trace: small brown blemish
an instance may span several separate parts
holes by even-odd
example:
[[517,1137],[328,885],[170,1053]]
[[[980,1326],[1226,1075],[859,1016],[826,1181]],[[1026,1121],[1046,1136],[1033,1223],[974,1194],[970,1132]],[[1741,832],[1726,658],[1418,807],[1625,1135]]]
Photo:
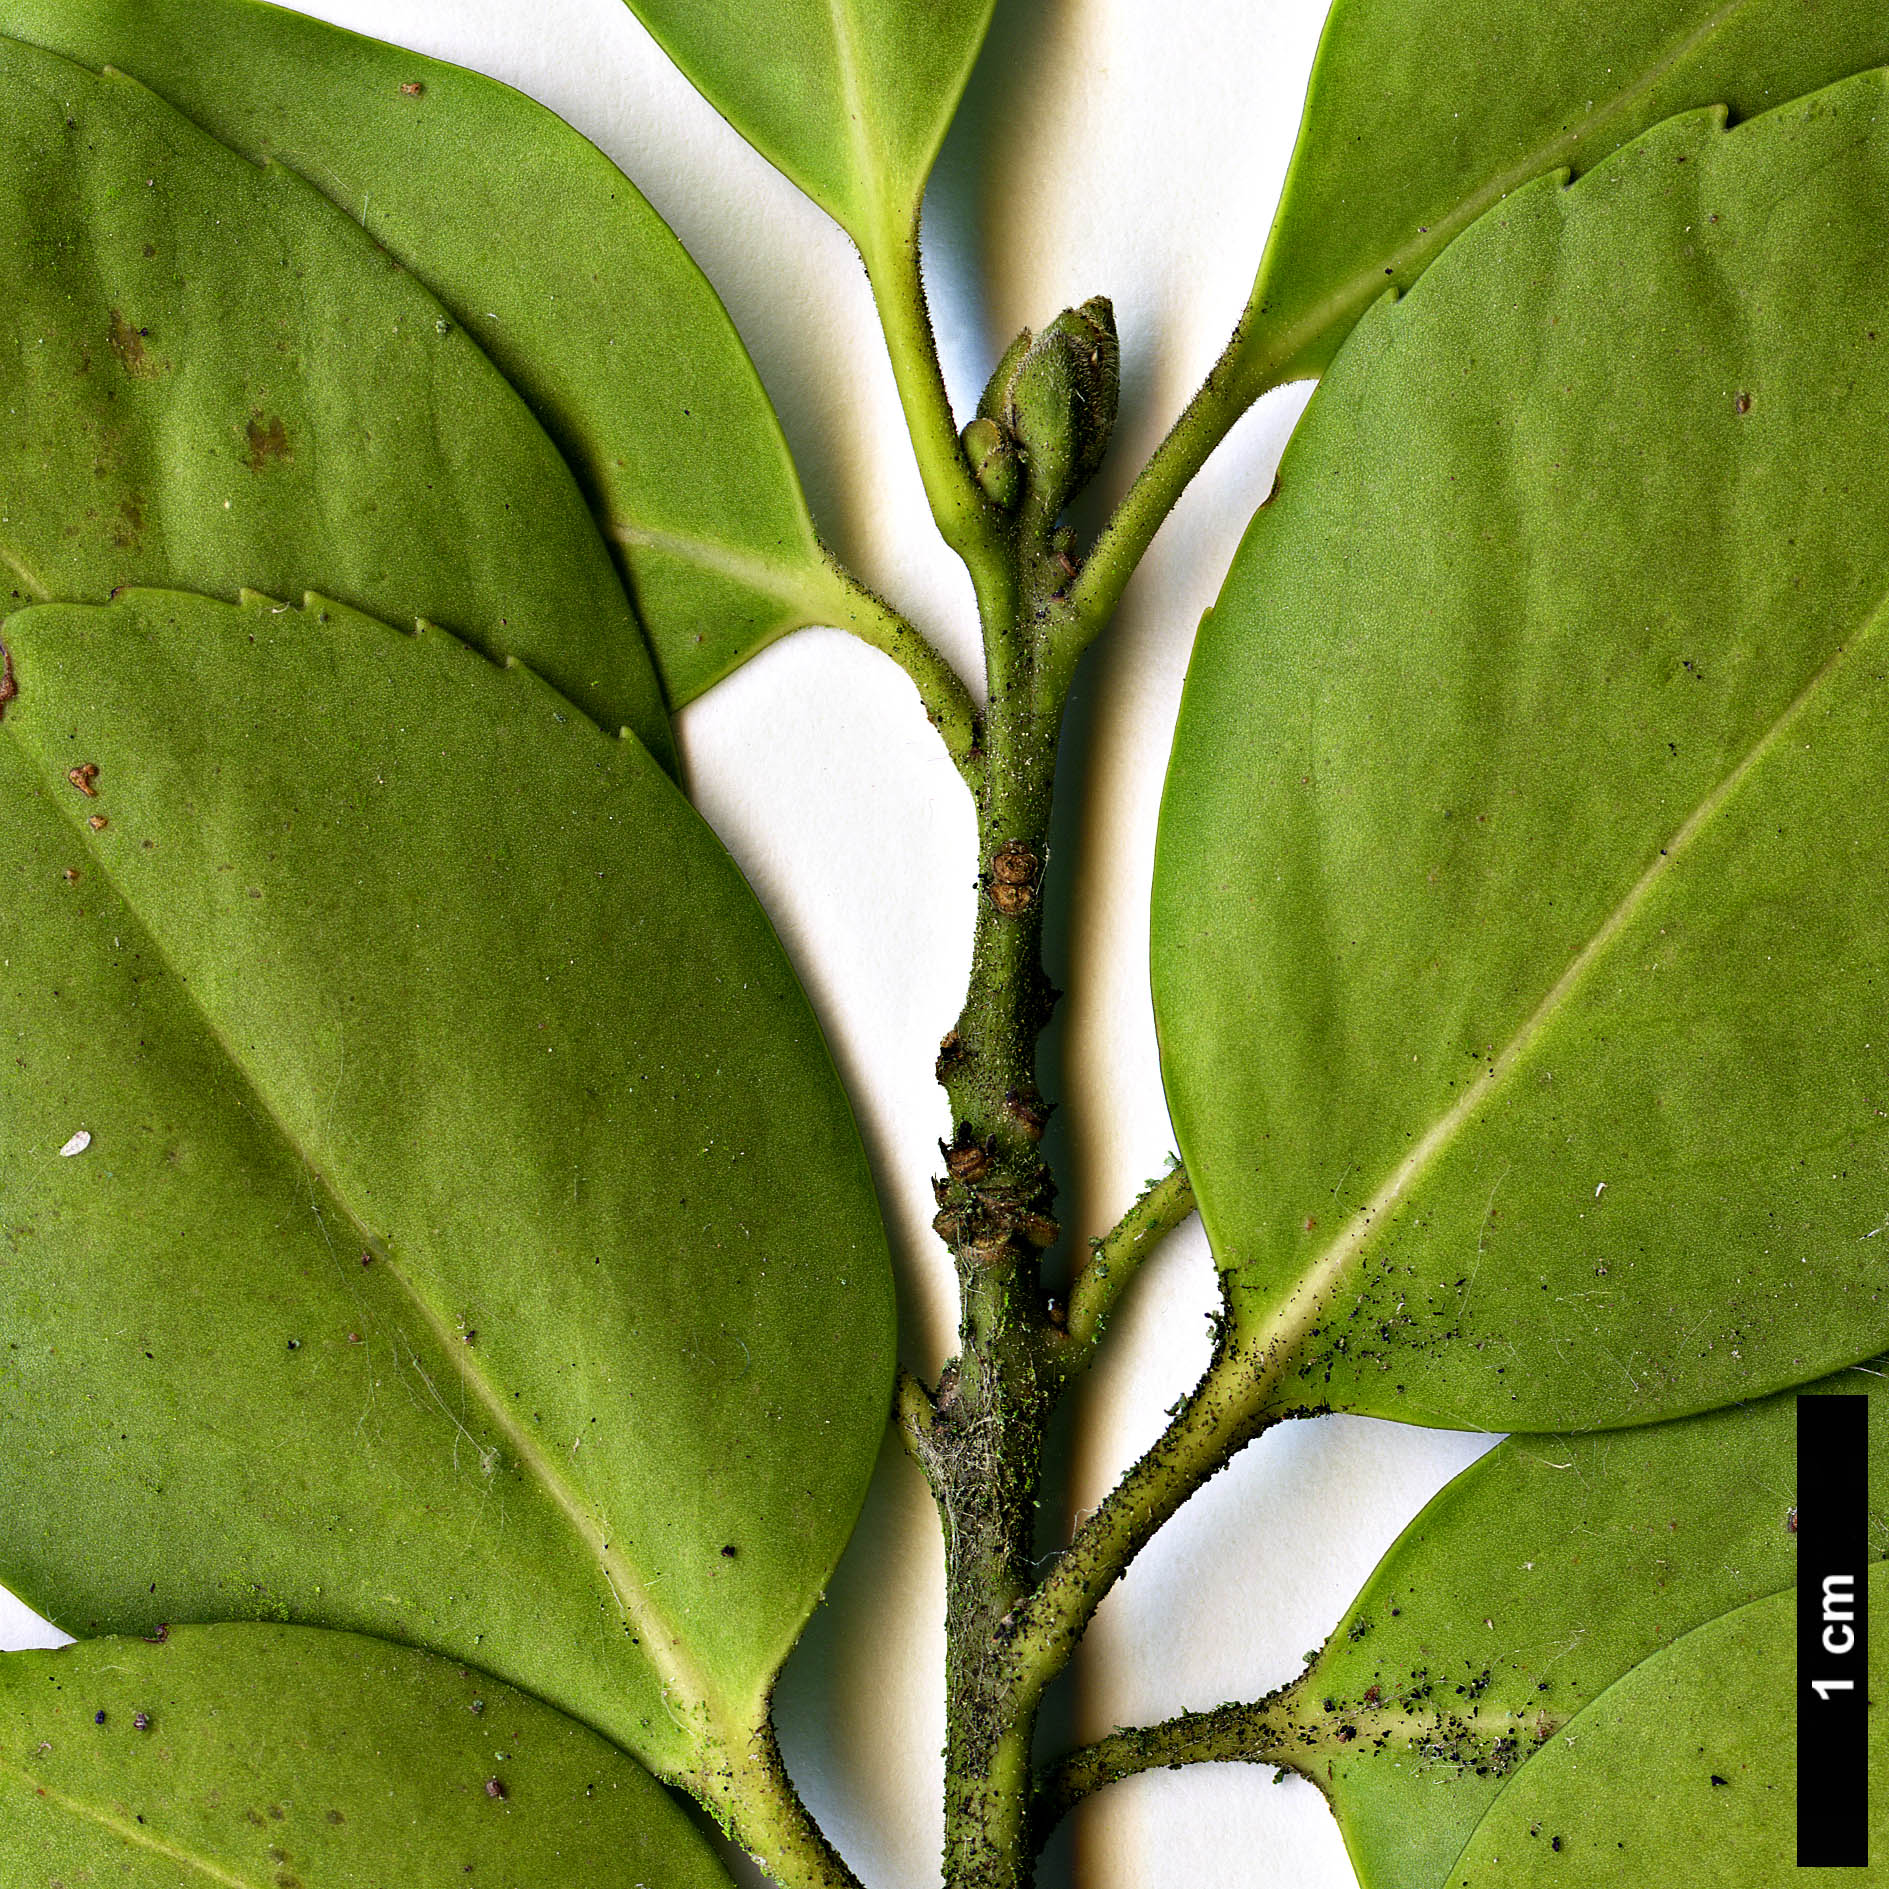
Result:
[[109,345],[126,373],[136,378],[149,379],[159,377],[164,371],[163,365],[152,357],[146,345],[148,330],[132,325],[118,309],[111,310],[108,333]]
[[966,1138],[948,1147],[941,1143],[940,1147],[952,1179],[968,1182],[975,1181],[983,1176],[990,1167],[989,1155],[983,1147]]
[[61,875],[65,882],[69,884],[77,883],[82,876],[78,868],[68,867],[61,870]]
[[1012,840],[993,855],[990,872],[996,882],[1010,884],[1026,884],[1033,881],[1038,871],[1038,862],[1034,854],[1025,846]]
[[109,824],[109,818],[102,814],[95,814],[88,817],[87,826],[95,832],[104,830]]
[[0,642],[0,717],[4,716],[5,705],[17,698],[19,692],[12,668],[10,651]]
[[1019,841],[1009,841],[992,855],[989,873],[989,894],[996,907],[1007,916],[1018,916],[1035,904],[1041,863],[1033,852]]
[[98,797],[96,783],[100,770],[97,763],[87,762],[70,769],[67,774],[68,781],[86,797],[94,799]]
[[1736,396],[1734,403],[1735,412],[1740,416],[1748,415],[1752,405],[1752,398],[1750,394],[1742,392]]
[[255,415],[246,422],[246,437],[248,448],[244,463],[252,471],[261,472],[271,460],[287,460],[293,456],[281,416],[269,416],[265,422],[261,415]]
[[941,1042],[935,1065],[935,1077],[942,1084],[969,1059],[969,1052],[958,1032],[954,1029],[948,1032]]
[[493,1777],[486,1780],[485,1791],[489,1798],[500,1800],[504,1799],[507,1794],[505,1785],[500,1779]]
[[401,82],[399,90],[403,96],[412,97],[420,97],[424,95],[426,88],[423,82],[415,81]]
[[738,1548],[733,1544],[727,1544],[720,1549],[721,1558],[732,1560],[738,1557]]
[[1035,1095],[1026,1097],[1011,1089],[1005,1093],[1004,1110],[1032,1141],[1040,1140],[1045,1131],[1051,1106]]

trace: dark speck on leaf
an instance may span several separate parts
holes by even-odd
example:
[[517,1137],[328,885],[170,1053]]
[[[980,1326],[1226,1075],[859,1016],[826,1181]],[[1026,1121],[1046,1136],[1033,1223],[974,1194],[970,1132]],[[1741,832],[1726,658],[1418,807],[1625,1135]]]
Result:
[[1562,1848],[1563,1840],[1560,1835],[1555,1835],[1551,1840],[1551,1849],[1556,1853],[1560,1852]]
[[287,1347],[288,1351],[293,1352],[298,1351],[301,1347],[301,1340],[292,1338],[287,1341]]
[[1712,1774],[1710,1781],[1713,1787],[1728,1787],[1728,1780],[1724,1777],[1717,1774]]
[[424,95],[426,88],[423,82],[411,81],[401,83],[399,90],[403,96],[412,97],[419,97]]
[[1741,392],[1736,397],[1734,402],[1735,412],[1741,416],[1748,414],[1752,405],[1752,400],[1750,394]]
[[486,1795],[493,1799],[504,1799],[507,1793],[504,1784],[500,1779],[494,1777],[487,1780],[485,1786]]
[[141,1711],[134,1715],[133,1722],[135,1728],[141,1732],[149,1729],[151,1722],[150,1715]]
[[102,1726],[107,1722],[107,1713],[102,1709],[95,1712],[94,1719],[94,1724]]
[[248,448],[244,462],[251,471],[260,472],[273,460],[287,460],[293,456],[282,418],[271,415],[265,422],[259,414],[246,422],[245,436]]
[[730,1544],[722,1546],[720,1553],[723,1559],[734,1559],[737,1555],[736,1545]]

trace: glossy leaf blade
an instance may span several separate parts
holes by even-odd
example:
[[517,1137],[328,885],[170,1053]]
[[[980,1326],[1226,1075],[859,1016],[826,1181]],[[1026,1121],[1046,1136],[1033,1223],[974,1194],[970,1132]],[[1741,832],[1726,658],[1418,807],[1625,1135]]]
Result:
[[1662,119],[1685,110],[1722,105],[1740,120],[1889,60],[1889,20],[1872,0],[1587,0],[1546,9],[1506,0],[1470,12],[1441,0],[1336,0],[1319,48],[1295,153],[1241,334],[1238,370],[1258,387],[1320,373],[1355,322],[1388,287],[1406,288],[1453,238],[1496,202],[1533,179],[1568,167],[1582,173]]
[[[410,637],[319,600],[300,610],[134,591],[107,608],[42,606],[5,626],[19,688],[0,733],[32,778],[10,798],[9,1004],[31,1052],[5,1101],[16,1330],[6,1353],[7,1584],[76,1631],[247,1612],[370,1629],[472,1658],[596,1724],[667,1772],[762,1720],[766,1690],[844,1546],[884,1430],[894,1337],[889,1265],[863,1151],[819,1032],[766,920],[715,838],[637,743],[606,736],[522,667],[501,670],[435,629]],[[64,1494],[76,1439],[95,1435],[114,1471],[106,1488]],[[162,1338],[124,1344],[82,1321],[116,1297]],[[154,1043],[162,1068],[113,1070],[125,1042]],[[72,1116],[92,1135],[82,1158],[57,1159]]]
[[490,1877],[556,1889],[648,1881],[672,1889],[727,1889],[727,1873],[691,1823],[646,1772],[594,1734],[517,1691],[467,1668],[361,1636],[270,1626],[179,1628],[163,1646],[117,1639],[0,1657],[0,1862],[9,1882],[108,1881],[149,1889],[198,1889],[206,1882],[326,1889],[389,1881],[429,1889]]
[[924,186],[984,38],[995,0],[788,0],[703,7],[692,0],[629,0],[633,10],[698,89],[749,141],[850,232],[871,261],[885,244],[907,240],[915,226]]
[[[1660,1708],[1642,1781],[1585,1779],[1594,1799],[1582,1831],[1633,1819],[1639,1799],[1657,1800],[1668,1760],[1676,1799],[1730,1771],[1722,1760],[1697,1768],[1699,1745],[1729,1740],[1788,1755],[1796,1661],[1788,1641],[1777,1673],[1729,1662],[1687,1702],[1672,1690],[1669,1657],[1774,1596],[1788,1609],[1796,1575],[1794,1394],[1753,1405],[1623,1432],[1575,1437],[1512,1437],[1456,1478],[1395,1542],[1302,1684],[1308,1700],[1325,1705],[1322,1774],[1364,1889],[1459,1889],[1464,1846],[1495,1831],[1524,1833],[1559,1789],[1537,1796],[1539,1780],[1561,1768],[1563,1746],[1586,1756],[1596,1724],[1610,1721],[1631,1687]],[[1872,1555],[1889,1550],[1889,1398],[1874,1367],[1820,1381],[1816,1393],[1870,1396]],[[1606,1880],[1591,1848],[1563,1863],[1548,1838],[1573,1826],[1544,1820],[1538,1842],[1493,1844],[1511,1870],[1563,1868],[1571,1881]],[[1712,1849],[1720,1880],[1735,1885],[1783,1880],[1776,1851]],[[1659,1881],[1683,1856],[1635,1840],[1621,1859],[1624,1881]],[[1772,1828],[1790,1842],[1789,1799],[1770,1808]]]
[[1889,543],[1873,493],[1889,396],[1889,300],[1878,262],[1889,159],[1884,80],[1869,74],[1725,134],[1704,114],[1666,124],[1568,190],[1537,184],[1463,238],[1406,300],[1363,323],[1316,398],[1196,646],[1167,786],[1156,870],[1154,976],[1170,1104],[1215,1250],[1249,1339],[1317,1323],[1312,1366],[1286,1395],[1410,1420],[1519,1430],[1642,1422],[1776,1389],[1882,1348],[1889,1323],[1876,1244],[1889,1192],[1889,1040],[1878,1024],[1889,796],[1880,764]]
[[623,561],[669,702],[678,708],[781,633],[834,614],[833,584],[768,397],[719,299],[657,213],[605,156],[549,111],[494,80],[250,0],[0,0],[0,29],[89,65],[130,72],[232,148],[285,163],[327,194],[436,295],[516,388],[562,451]]
[[250,164],[130,79],[97,75],[35,47],[0,40],[0,245],[9,286],[0,314],[0,355],[9,363],[0,437],[0,560],[12,569],[16,598],[102,600],[122,585],[168,584],[231,597],[247,582],[286,596],[314,587],[397,620],[428,617],[496,654],[519,654],[608,726],[629,726],[661,757],[672,749],[648,650],[583,500],[548,438],[456,321],[353,222],[286,168]]

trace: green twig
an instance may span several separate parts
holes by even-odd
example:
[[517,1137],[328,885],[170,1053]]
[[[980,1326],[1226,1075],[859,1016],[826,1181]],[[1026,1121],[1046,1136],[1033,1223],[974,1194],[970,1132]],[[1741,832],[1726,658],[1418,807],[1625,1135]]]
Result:
[[891,658],[911,679],[958,772],[975,794],[982,779],[982,719],[972,696],[952,665],[900,614],[836,564],[829,562],[832,584],[816,614]]
[[909,433],[932,515],[941,536],[969,569],[985,622],[1008,619],[1014,552],[1003,519],[979,487],[964,452],[943,379],[922,282],[917,221],[906,232],[861,249]]
[[1177,1163],[1163,1178],[1151,1184],[1110,1233],[1098,1241],[1071,1290],[1068,1304],[1065,1370],[1071,1374],[1081,1369],[1091,1357],[1107,1319],[1144,1258],[1165,1236],[1185,1222],[1197,1210],[1194,1192],[1185,1167]]
[[1263,394],[1303,373],[1295,365],[1305,340],[1299,332],[1261,338],[1254,308],[1250,305],[1203,384],[1148,461],[1096,539],[1066,599],[1061,621],[1068,662],[1072,664],[1106,625],[1153,538],[1185,490],[1235,424]]
[[1258,1702],[1226,1704],[1205,1712],[1183,1714],[1153,1726],[1123,1729],[1068,1755],[1039,1776],[1033,1827],[1038,1848],[1077,1803],[1107,1785],[1149,1770],[1215,1762],[1246,1762],[1298,1770],[1312,1776],[1311,1761],[1331,1745],[1330,1729],[1301,1722],[1295,1711],[1296,1693],[1290,1686]]
[[788,1777],[769,1719],[731,1747],[718,1748],[682,1780],[781,1889],[863,1889],[857,1878],[820,1831]]

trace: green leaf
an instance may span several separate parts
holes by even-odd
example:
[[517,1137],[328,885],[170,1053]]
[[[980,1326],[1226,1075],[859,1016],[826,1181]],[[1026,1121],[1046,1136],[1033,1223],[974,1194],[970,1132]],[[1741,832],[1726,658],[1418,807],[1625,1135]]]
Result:
[[769,641],[809,622],[845,622],[850,600],[818,542],[773,410],[723,306],[669,229],[609,160],[544,107],[485,77],[249,0],[0,0],[0,29],[92,66],[114,65],[140,79],[229,146],[287,164],[332,198],[443,302],[520,392],[567,459],[625,565],[670,705],[682,706]]
[[149,1889],[191,1889],[206,1882],[342,1889],[369,1882],[435,1889],[488,1879],[559,1889],[649,1881],[670,1889],[727,1889],[727,1873],[684,1814],[640,1767],[592,1733],[515,1690],[466,1668],[368,1638],[270,1625],[178,1629],[163,1646],[107,1639],[57,1651],[0,1655],[0,1865],[11,1883],[107,1881]]
[[[1713,1881],[1738,1889],[1784,1881],[1790,1872],[1796,1396],[1785,1394],[1748,1407],[1602,1436],[1511,1438],[1452,1481],[1392,1547],[1299,1689],[1323,1711],[1321,1782],[1328,1789],[1364,1889],[1454,1889],[1486,1881],[1498,1855],[1507,1880],[1637,1884],[1694,1878],[1679,1866],[1709,1858]],[[1872,1555],[1889,1551],[1889,1400],[1874,1369],[1825,1379],[1815,1392],[1871,1396]]]
[[0,726],[8,783],[0,839],[0,954],[12,1063],[0,1102],[6,1222],[0,1269],[0,1579],[71,1632],[149,1631],[156,1621],[262,1616],[370,1631],[472,1660],[602,1729],[668,1775],[695,1775],[765,1722],[765,1694],[848,1538],[886,1422],[894,1348],[890,1268],[863,1151],[817,1026],[763,914],[712,833],[637,743],[605,735],[524,668],[499,669],[437,629],[408,636],[316,598],[304,609],[134,591],[110,607],[41,606],[5,625],[19,691]]
[[1169,1104],[1246,1341],[1311,1340],[1311,1363],[1285,1398],[1474,1428],[1552,1429],[1650,1421],[1803,1381],[1889,1342],[1878,1232],[1889,1204],[1889,1033],[1881,1028],[1889,790],[1881,765],[1889,524],[1875,498],[1889,410],[1889,298],[1880,263],[1889,160],[1884,77],[1870,73],[1726,133],[1708,113],[1670,121],[1567,190],[1547,181],[1520,192],[1451,249],[1406,301],[1363,322],[1315,398],[1194,651],[1166,792],[1156,866],[1153,965]]
[[654,670],[610,558],[554,446],[456,321],[347,217],[286,168],[248,163],[128,78],[97,75],[34,47],[0,40],[0,248],[10,289],[0,309],[0,354],[12,365],[0,438],[0,557],[26,599],[102,600],[122,585],[161,583],[231,597],[246,583],[286,596],[314,587],[397,620],[427,617],[490,651],[523,657],[607,726],[629,725],[660,758],[673,753]]
[[[1797,1791],[1794,1702],[1795,1602],[1781,1594],[1709,1623],[1627,1676],[1547,1748],[1492,1810],[1448,1875],[1450,1889],[1519,1883],[1595,1885],[1595,1889],[1635,1889],[1652,1879],[1683,1889],[1774,1889],[1775,1885],[1855,1880],[1855,1870],[1798,1870],[1794,1862]],[[1882,1795],[1889,1769],[1877,1758],[1871,1769],[1870,1833],[1877,1856],[1889,1835]],[[1889,1603],[1889,1569],[1877,1564],[1867,1574],[1871,1607]],[[1877,1648],[1872,1660],[1875,1687],[1889,1679],[1889,1658]]]
[[868,260],[912,238],[926,181],[982,43],[996,0],[756,0],[706,7],[693,0],[628,0],[634,11],[689,79],[733,126],[851,234]]
[[1588,0],[1546,8],[1512,0],[1466,9],[1450,0],[1336,0],[1321,41],[1291,167],[1237,347],[1235,369],[1255,390],[1322,371],[1351,327],[1388,286],[1407,287],[1457,234],[1512,190],[1563,167],[1585,171],[1659,120],[1688,109],[1724,104],[1740,120],[1889,59],[1889,17],[1875,0]]

